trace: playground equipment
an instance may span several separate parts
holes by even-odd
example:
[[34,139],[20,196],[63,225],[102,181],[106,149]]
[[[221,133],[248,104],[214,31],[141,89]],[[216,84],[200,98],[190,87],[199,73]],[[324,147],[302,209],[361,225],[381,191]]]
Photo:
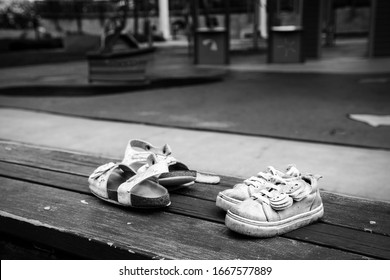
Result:
[[129,5],[129,0],[121,0],[116,3],[116,8],[113,14],[105,23],[101,40],[100,49],[96,52],[88,53],[87,56],[89,67],[89,82],[133,83],[147,83],[146,68],[154,49],[149,43],[149,47],[141,48],[139,43],[133,35],[128,32],[124,32],[127,24]]

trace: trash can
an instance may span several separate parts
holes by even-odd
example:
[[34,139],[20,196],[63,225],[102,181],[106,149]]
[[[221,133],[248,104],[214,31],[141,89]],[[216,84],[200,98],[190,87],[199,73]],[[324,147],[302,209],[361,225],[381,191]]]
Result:
[[301,26],[273,26],[270,30],[270,35],[269,56],[268,61],[271,63],[300,63],[304,62],[303,50],[302,42],[303,34],[303,30]]
[[195,63],[197,64],[220,65],[228,63],[228,59],[227,40],[228,39],[227,32],[225,28],[198,28],[195,33],[196,38],[195,39]]

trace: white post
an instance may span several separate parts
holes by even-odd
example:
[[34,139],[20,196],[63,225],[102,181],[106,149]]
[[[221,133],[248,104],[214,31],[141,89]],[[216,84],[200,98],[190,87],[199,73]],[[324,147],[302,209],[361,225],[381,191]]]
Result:
[[267,28],[267,10],[266,6],[267,4],[267,0],[260,0],[260,31],[261,37],[266,39],[268,37]]
[[159,29],[161,32],[164,38],[168,40],[171,39],[170,25],[169,16],[169,0],[159,0]]

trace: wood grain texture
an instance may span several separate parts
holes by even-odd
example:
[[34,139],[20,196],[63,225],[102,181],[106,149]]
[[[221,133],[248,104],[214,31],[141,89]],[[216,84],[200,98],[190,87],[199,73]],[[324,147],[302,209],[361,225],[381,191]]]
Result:
[[[3,170],[10,173],[21,174],[23,178],[30,182],[34,182],[34,179],[38,184],[42,184],[42,180],[50,189],[52,185],[60,189],[66,189],[71,191],[75,190],[90,196],[97,201],[98,199],[91,195],[86,185],[83,177],[63,173],[59,173],[61,176],[59,181],[56,172],[45,170],[37,170],[31,167],[28,167],[0,162],[0,175]],[[343,249],[348,248],[349,251],[372,257],[382,258],[387,253],[379,251],[374,247],[356,244],[354,239],[347,240],[340,238],[343,242],[334,242],[333,232],[335,228],[330,225],[325,225],[321,235],[314,234],[311,228],[315,225],[309,225],[302,229],[288,233],[284,237],[327,246]],[[214,222],[224,225],[225,212],[215,206],[215,202],[176,194],[171,194],[172,206],[163,210],[165,211]],[[357,231],[347,228],[338,229],[340,236],[349,236]],[[373,236],[370,238],[378,243],[382,242],[381,236],[374,235],[363,232],[359,232],[360,237],[367,235]],[[328,235],[325,233],[328,229]]]
[[0,141],[0,161],[3,161],[13,163],[19,163],[24,165],[40,167],[42,169],[56,170],[79,175],[89,175],[98,166],[116,159],[102,158],[84,154],[67,152],[63,151],[35,146],[4,141]]
[[320,223],[315,223],[307,227],[298,229],[294,231],[283,235],[286,237],[291,237],[297,240],[312,240],[315,235],[315,243],[319,245],[329,246],[350,252],[362,254],[370,257],[386,259],[390,259],[390,238],[386,236],[375,234],[371,234],[363,231],[347,229],[342,227]]
[[323,203],[324,203],[325,214],[322,219],[324,222],[356,229],[372,233],[377,233],[390,236],[390,203],[363,199],[334,194],[329,192],[322,192]]
[[[84,181],[97,166],[117,159],[96,157],[90,155],[76,154],[20,144],[0,141],[0,161],[30,166],[40,169],[57,171],[61,173],[66,173],[79,175],[85,178],[72,178],[66,179],[67,175],[56,174],[59,178],[58,183],[54,184],[58,187],[71,187],[80,192],[89,192]],[[326,192],[321,193],[323,200],[325,209],[324,222],[360,230],[386,235],[390,236],[390,203],[360,199],[350,197]],[[221,183],[217,185],[197,184],[174,192],[174,194],[193,197],[211,201],[215,201],[217,194],[224,189],[230,188],[243,180],[240,178],[229,177],[221,176]],[[27,180],[34,180],[34,171],[28,171],[30,175],[24,174],[22,170],[17,171],[15,166],[2,171],[0,167],[0,174],[17,178],[24,178]],[[36,173],[42,175],[34,182],[41,182],[38,180],[43,180],[49,184],[53,184],[54,178],[41,170]],[[60,179],[73,181],[77,180],[76,184],[62,184]],[[15,167],[15,172],[11,171]]]
[[71,254],[48,247],[43,244],[40,244],[28,241],[3,234],[0,234],[0,259],[3,260],[70,260],[68,259],[76,260],[81,258],[76,255]]
[[[389,258],[388,246],[390,229],[390,203],[377,202],[338,195],[326,192],[322,192],[325,210],[325,215],[320,223],[310,225],[284,235],[283,237],[348,251],[371,257],[382,258]],[[39,184],[51,188],[58,188],[88,195],[94,200],[99,200],[91,195],[87,183],[87,177],[97,165],[110,161],[111,159],[98,158],[90,155],[75,154],[50,150],[42,148],[10,143],[0,143],[0,176]],[[221,177],[221,183],[217,185],[197,184],[171,193],[172,205],[163,211],[172,214],[177,214],[223,225],[225,213],[215,206],[215,199],[219,191],[231,187],[243,179],[231,177]],[[321,234],[314,233],[321,227]],[[82,162],[81,166],[78,170],[78,160]]]
[[106,258],[92,248],[94,243],[107,250],[121,253],[108,254],[107,258],[119,255],[129,258],[208,259],[360,259],[365,257],[359,255],[279,237],[267,239],[254,239],[241,236],[230,231],[223,225],[181,215],[177,215],[161,211],[138,211],[109,204],[90,196],[73,192],[6,178],[0,178],[0,190],[3,194],[0,198],[1,211],[0,218],[2,226],[1,231],[10,234],[28,236],[38,242],[43,242],[58,249],[79,254],[84,257],[91,258]]

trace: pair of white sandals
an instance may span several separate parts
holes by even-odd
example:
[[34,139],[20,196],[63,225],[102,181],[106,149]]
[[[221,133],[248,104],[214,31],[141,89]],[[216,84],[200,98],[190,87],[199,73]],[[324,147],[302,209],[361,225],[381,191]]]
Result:
[[90,175],[88,180],[90,189],[93,194],[98,197],[109,202],[120,205],[138,208],[156,208],[165,207],[170,205],[169,191],[184,187],[189,186],[197,182],[212,184],[217,184],[221,180],[218,176],[191,170],[184,164],[176,160],[172,155],[171,148],[166,144],[161,147],[157,147],[143,140],[130,140],[126,148],[124,157],[122,162],[116,163],[110,162],[99,167]]

